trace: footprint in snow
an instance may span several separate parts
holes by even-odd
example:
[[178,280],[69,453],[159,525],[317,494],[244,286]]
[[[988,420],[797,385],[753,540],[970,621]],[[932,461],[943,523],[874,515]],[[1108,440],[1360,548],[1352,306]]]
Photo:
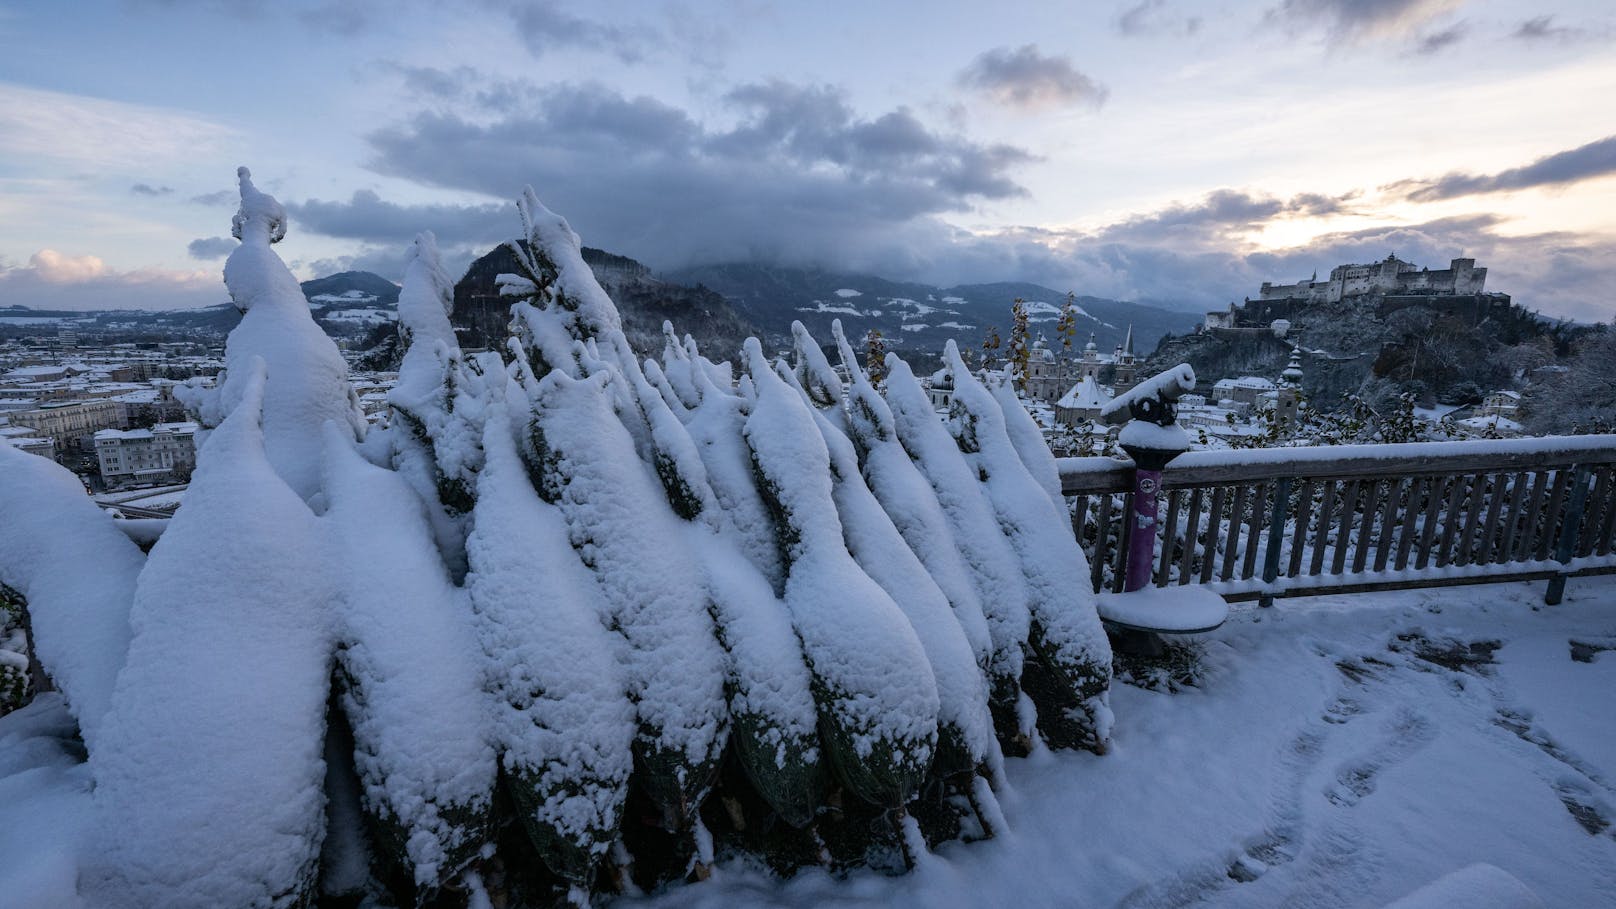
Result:
[[1350,808],[1375,791],[1378,777],[1388,768],[1402,762],[1429,742],[1434,735],[1434,726],[1427,718],[1406,707],[1400,709],[1388,724],[1382,738],[1361,757],[1344,765],[1337,771],[1334,782],[1325,790],[1325,796],[1333,805]]

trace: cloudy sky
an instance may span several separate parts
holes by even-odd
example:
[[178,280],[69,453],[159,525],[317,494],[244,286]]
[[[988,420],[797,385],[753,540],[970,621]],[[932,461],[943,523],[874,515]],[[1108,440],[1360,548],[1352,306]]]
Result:
[[0,1],[0,305],[174,307],[222,302],[235,165],[246,163],[295,219],[281,252],[304,278],[356,266],[397,278],[402,249],[416,230],[432,229],[458,266],[515,232],[514,195],[528,182],[590,242],[662,268],[739,259],[817,265],[941,283],[1027,279],[1082,293],[1202,309],[1253,293],[1261,280],[1292,281],[1340,263],[1396,255],[1438,268],[1462,255],[1490,268],[1489,287],[1551,315],[1608,322],[1616,312],[1616,10],[1607,0],[1030,0],[828,3],[746,0],[523,2],[516,0],[281,0],[117,0],[58,3]]

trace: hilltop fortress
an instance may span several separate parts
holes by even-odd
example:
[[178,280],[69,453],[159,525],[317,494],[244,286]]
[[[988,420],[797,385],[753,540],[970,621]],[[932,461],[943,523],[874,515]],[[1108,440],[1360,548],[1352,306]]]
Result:
[[1345,298],[1372,294],[1389,295],[1421,294],[1440,295],[1473,295],[1483,293],[1487,268],[1476,268],[1474,258],[1458,258],[1451,260],[1449,268],[1437,271],[1418,267],[1391,254],[1383,261],[1365,265],[1355,264],[1339,265],[1331,270],[1327,281],[1319,281],[1315,278],[1291,284],[1278,285],[1263,281],[1258,298],[1262,301],[1296,299],[1312,302],[1338,302]]
[[1416,305],[1463,317],[1478,323],[1493,313],[1509,309],[1510,295],[1484,292],[1487,268],[1477,268],[1473,258],[1453,258],[1448,268],[1434,271],[1390,255],[1372,264],[1343,264],[1331,269],[1327,280],[1319,281],[1317,276],[1291,284],[1262,283],[1257,298],[1247,297],[1243,304],[1232,304],[1226,309],[1207,313],[1204,325],[1206,330],[1265,327],[1275,319],[1287,319],[1302,307],[1355,300],[1384,314]]

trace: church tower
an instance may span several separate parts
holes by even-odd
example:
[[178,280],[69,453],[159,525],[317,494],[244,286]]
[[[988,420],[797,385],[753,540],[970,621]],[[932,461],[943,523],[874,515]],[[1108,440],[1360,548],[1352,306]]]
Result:
[[1102,364],[1095,339],[1095,335],[1091,333],[1090,337],[1084,348],[1080,359],[1077,365],[1078,371],[1077,380],[1080,381],[1085,378],[1090,378],[1097,381]]
[[1116,348],[1114,355],[1114,372],[1113,387],[1114,393],[1120,395],[1133,387],[1137,382],[1137,361],[1134,351],[1132,328],[1130,323],[1124,342]]
[[1289,363],[1281,374],[1276,393],[1276,403],[1275,416],[1276,422],[1285,425],[1294,425],[1298,418],[1303,374],[1300,362],[1299,348],[1293,347]]

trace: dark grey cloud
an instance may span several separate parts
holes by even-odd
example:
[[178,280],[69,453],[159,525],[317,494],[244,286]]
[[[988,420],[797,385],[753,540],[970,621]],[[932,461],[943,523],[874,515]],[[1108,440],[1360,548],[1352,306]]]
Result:
[[211,260],[225,257],[235,249],[238,244],[234,239],[220,237],[192,239],[186,248],[190,257],[201,260]]
[[[395,282],[402,282],[406,261],[407,247],[403,245],[390,246],[364,246],[356,253],[293,263],[295,267],[302,267],[317,277],[349,271],[361,271],[372,272]],[[478,248],[467,245],[440,247],[440,260],[446,271],[452,278],[459,278],[474,257],[472,250]],[[489,247],[484,245],[478,250],[485,253]]]
[[1285,217],[1320,216],[1348,212],[1356,193],[1335,196],[1306,193],[1283,199],[1235,189],[1218,189],[1192,204],[1176,203],[1157,211],[1130,216],[1105,227],[1095,233],[1093,239],[1108,242],[1127,241],[1172,242],[1178,245],[1200,247],[1212,243],[1223,243],[1232,237],[1261,227],[1264,223]]
[[402,205],[384,200],[372,190],[358,190],[346,201],[309,200],[297,203],[286,203],[285,207],[299,228],[330,237],[358,240],[402,249],[423,229],[458,242],[498,243],[515,233],[516,218],[514,205],[507,203]]
[[1034,43],[1016,48],[1000,47],[981,53],[960,73],[957,80],[960,85],[993,98],[1006,105],[1024,108],[1035,108],[1083,104],[1099,107],[1109,95],[1106,87],[1076,68],[1068,56],[1042,54]]
[[576,16],[563,9],[560,4],[546,0],[519,0],[506,7],[517,33],[531,54],[540,56],[561,48],[578,48],[608,53],[627,63],[639,62],[652,50],[661,46],[664,40],[657,31],[640,25],[620,25]]
[[132,194],[149,197],[157,197],[171,194],[175,191],[170,187],[166,186],[154,186],[143,182],[132,185],[129,190]]
[[[906,237],[931,229],[915,225],[943,213],[965,211],[981,201],[1025,195],[1013,172],[1034,157],[1016,146],[980,143],[932,128],[904,107],[871,116],[860,115],[839,89],[774,81],[738,86],[721,100],[731,115],[714,127],[675,107],[591,85],[554,85],[533,90],[514,109],[497,116],[467,116],[455,110],[428,111],[368,137],[379,172],[445,188],[509,197],[530,182],[551,207],[569,217],[588,243],[636,256],[660,267],[730,259],[791,260],[800,263],[845,261],[848,256],[902,256]],[[291,211],[317,231],[338,230],[325,211],[306,204]],[[418,220],[411,211],[410,228],[432,227],[442,239],[455,233]],[[362,197],[343,208],[375,208],[378,203]],[[515,232],[513,215],[501,236]]]
[[1452,173],[1434,179],[1400,181],[1383,188],[1401,194],[1408,200],[1426,202],[1457,197],[1548,186],[1565,185],[1616,173],[1616,134],[1570,150],[1543,157],[1527,165],[1488,175]]
[[1462,6],[1465,0],[1284,0],[1280,4],[1268,9],[1265,20],[1293,30],[1322,29],[1331,40],[1353,43],[1372,38],[1390,39],[1409,38],[1438,18]]
[[1437,53],[1462,41],[1469,33],[1470,29],[1467,21],[1460,21],[1447,28],[1421,35],[1416,45],[1416,51],[1427,55]]
[[1137,37],[1163,35],[1187,36],[1197,34],[1203,25],[1203,17],[1183,14],[1175,11],[1167,0],[1141,0],[1119,12],[1113,23],[1116,32],[1125,37]]

